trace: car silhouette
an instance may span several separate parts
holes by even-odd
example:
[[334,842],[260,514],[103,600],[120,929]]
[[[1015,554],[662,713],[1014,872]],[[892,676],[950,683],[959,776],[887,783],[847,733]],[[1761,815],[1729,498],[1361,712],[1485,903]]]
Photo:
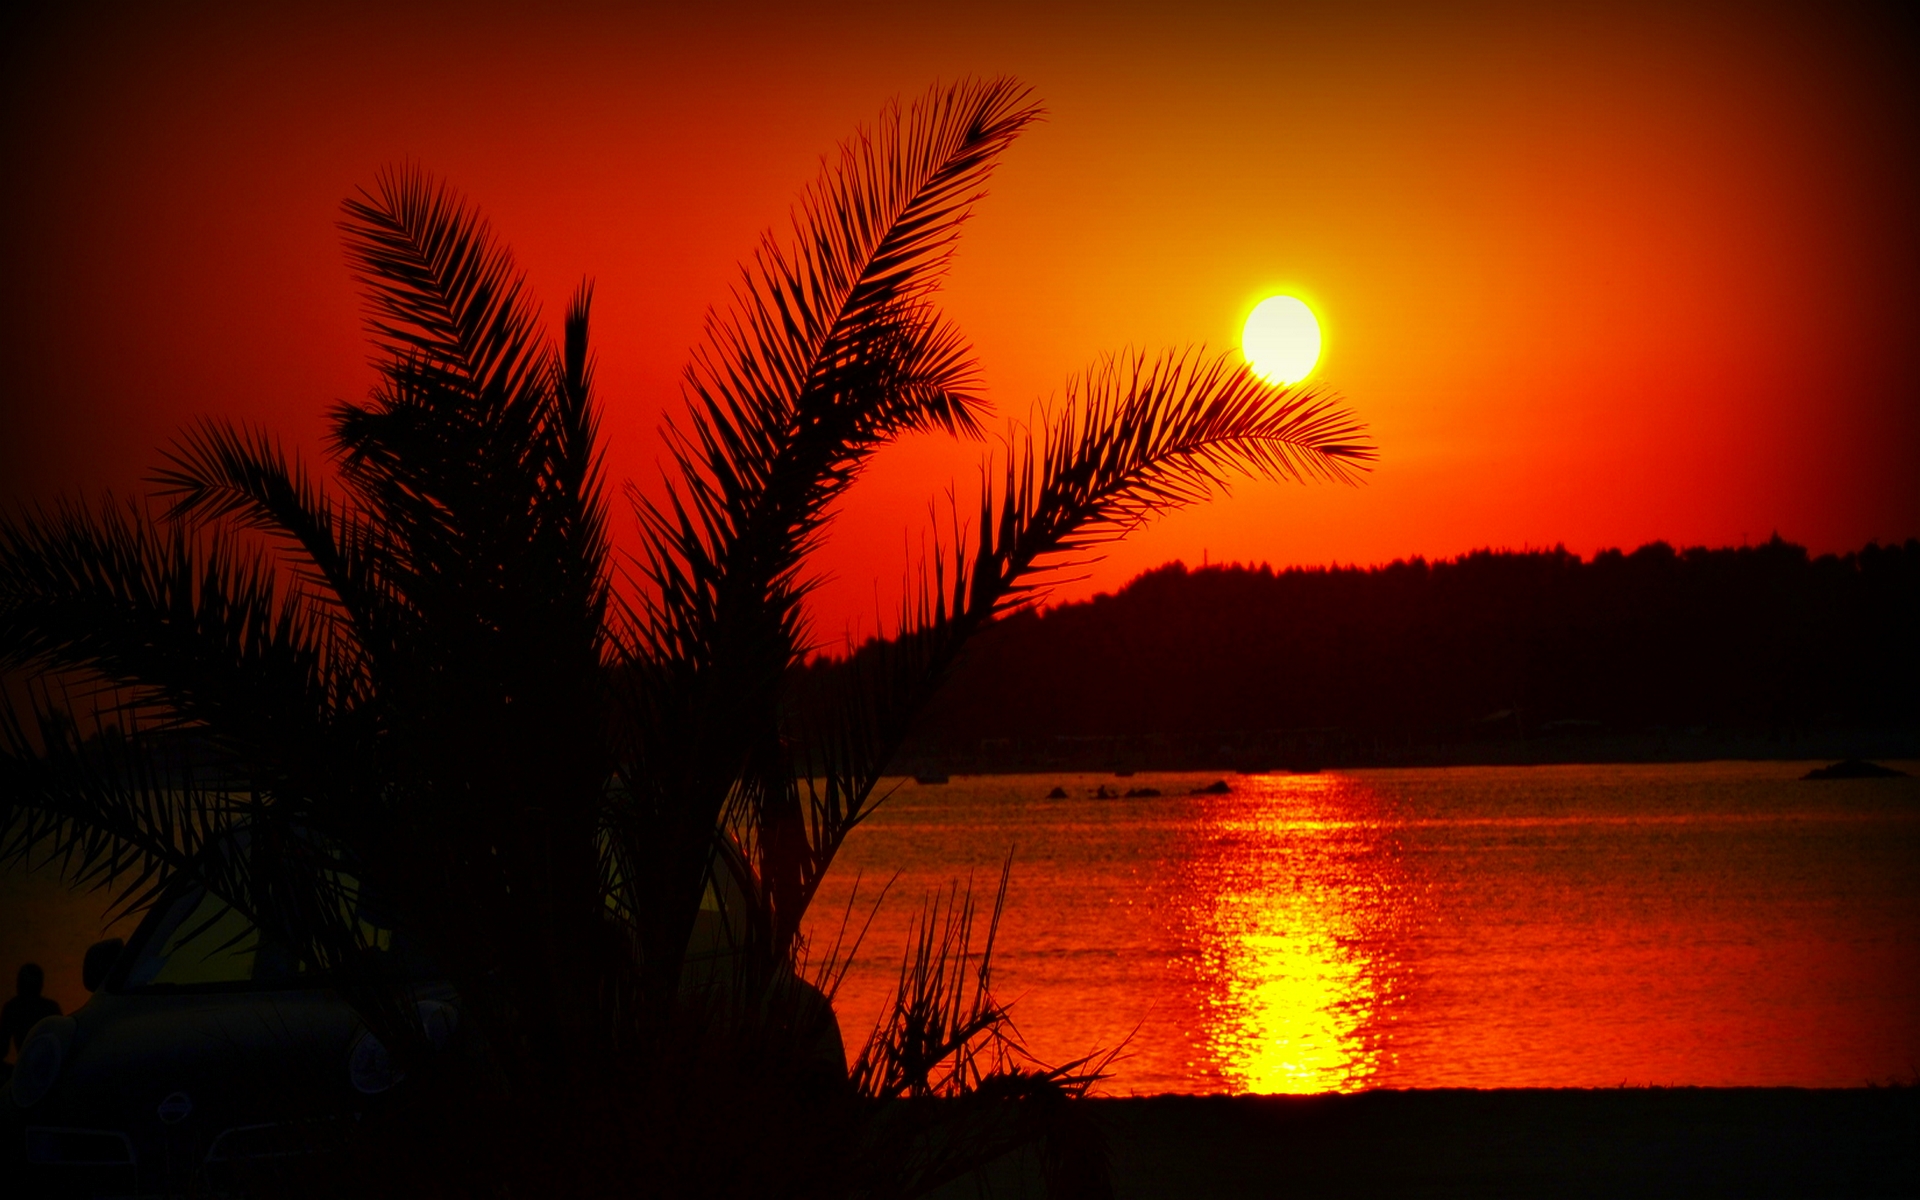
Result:
[[[236,1179],[325,1146],[336,1123],[357,1118],[401,1079],[383,1046],[322,975],[307,970],[204,887],[182,882],[156,902],[125,945],[113,938],[89,949],[83,971],[91,998],[71,1016],[49,1017],[34,1025],[23,1045],[0,1111],[10,1162],[5,1175],[27,1182],[27,1195],[154,1195],[230,1192]],[[406,983],[431,1043],[444,1046],[457,1031],[459,1010],[454,990],[366,910],[354,913],[396,982]]]
[[[91,998],[72,1015],[43,1019],[30,1030],[0,1109],[0,1143],[10,1147],[0,1177],[25,1180],[27,1196],[125,1196],[230,1194],[281,1171],[303,1171],[310,1155],[336,1148],[352,1122],[376,1110],[403,1079],[380,1042],[324,976],[308,970],[205,888],[184,880],[162,895],[124,945],[116,938],[91,946],[82,969]],[[438,1052],[454,1045],[460,1028],[458,995],[354,890],[363,938],[386,960],[381,973],[406,987],[429,1044]],[[845,1050],[829,999],[796,976],[790,980],[810,1032],[804,1060],[831,1086],[846,1086]],[[726,986],[731,955],[716,902],[700,912],[689,949],[683,993]]]

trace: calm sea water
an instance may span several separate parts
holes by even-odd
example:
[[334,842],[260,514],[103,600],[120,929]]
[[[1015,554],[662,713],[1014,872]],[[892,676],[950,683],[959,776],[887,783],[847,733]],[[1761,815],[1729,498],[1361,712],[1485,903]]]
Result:
[[[1807,763],[1716,763],[1406,770],[1230,777],[1231,795],[1190,795],[1209,775],[973,777],[933,786],[905,781],[849,842],[813,912],[816,946],[831,938],[858,874],[862,917],[879,885],[892,881],[837,1001],[851,1050],[890,994],[911,920],[925,893],[967,880],[989,905],[1006,854],[1013,872],[995,957],[996,985],[1032,1051],[1053,1062],[1124,1044],[1108,1092],[1311,1092],[1374,1087],[1692,1085],[1852,1086],[1920,1077],[1920,780],[1801,782]],[[1159,788],[1160,798],[1094,799],[1098,789]]]
[[[1034,1053],[1056,1062],[1124,1044],[1108,1092],[1306,1092],[1376,1087],[1611,1086],[1616,1084],[1849,1086],[1920,1078],[1920,780],[1800,782],[1807,763],[1714,764],[1443,769],[1230,777],[1231,795],[1189,795],[1212,775],[975,777],[929,787],[905,781],[847,845],[812,913],[815,946],[830,941],[858,875],[860,919],[881,885],[892,882],[837,1000],[849,1047],[855,1049],[892,991],[910,922],[927,892],[969,879],[988,904],[1009,851],[1013,871],[995,959],[997,988]],[[80,956],[90,941],[130,925],[102,926],[101,901],[13,871],[0,876],[0,966],[9,995],[14,964],[31,958],[46,965],[50,993],[70,1010],[81,1001]],[[1159,788],[1160,798],[1094,799],[1099,789]]]

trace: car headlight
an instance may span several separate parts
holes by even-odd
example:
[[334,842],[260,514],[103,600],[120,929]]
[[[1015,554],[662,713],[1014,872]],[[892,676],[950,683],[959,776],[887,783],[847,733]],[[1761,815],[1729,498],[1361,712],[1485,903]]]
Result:
[[396,1069],[389,1051],[370,1030],[361,1033],[350,1049],[348,1066],[350,1081],[357,1091],[370,1095],[385,1091],[404,1078],[404,1073]]
[[[405,1072],[396,1068],[389,1051],[371,1030],[364,1030],[350,1047],[348,1064],[350,1079],[354,1087],[364,1094],[377,1094],[401,1082],[405,1077]],[[416,1006],[416,1015],[428,1043],[436,1051],[443,1049],[458,1027],[458,1011],[452,1004],[436,1000],[422,1000]]]
[[417,1016],[427,1040],[435,1051],[443,1050],[458,1027],[458,1011],[454,1006],[444,1001],[432,1000],[422,1000],[416,1006]]
[[45,1097],[59,1076],[76,1023],[69,1017],[47,1017],[35,1024],[21,1048],[11,1081],[12,1098],[19,1107],[30,1107]]

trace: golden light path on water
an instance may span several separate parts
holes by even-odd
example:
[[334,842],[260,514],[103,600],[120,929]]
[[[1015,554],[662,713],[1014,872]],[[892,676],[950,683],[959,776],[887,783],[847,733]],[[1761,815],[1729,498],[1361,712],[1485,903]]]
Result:
[[1224,935],[1226,994],[1219,1003],[1221,1021],[1214,1038],[1215,1051],[1243,1091],[1258,1093],[1313,1093],[1355,1086],[1370,1073],[1367,1053],[1354,1044],[1356,1031],[1375,999],[1360,965],[1347,956],[1310,901],[1303,903],[1278,902],[1250,915],[1242,929]]
[[1352,1038],[1372,997],[1358,965],[1348,960],[1326,930],[1314,929],[1309,907],[1279,904],[1256,916],[1253,928],[1227,935],[1228,952],[1223,973],[1227,994],[1219,1002],[1219,1023],[1213,1048],[1242,1091],[1257,1093],[1314,1093],[1354,1086],[1369,1073],[1365,1053],[1356,1053]]
[[1201,930],[1211,1052],[1233,1090],[1257,1093],[1307,1093],[1359,1089],[1377,1073],[1391,1037],[1380,1028],[1391,1023],[1394,995],[1388,984],[1384,950],[1397,881],[1381,823],[1365,819],[1366,798],[1346,779],[1333,776],[1264,777],[1211,820],[1221,853],[1213,869],[1199,872],[1206,887],[1194,899],[1208,928]]

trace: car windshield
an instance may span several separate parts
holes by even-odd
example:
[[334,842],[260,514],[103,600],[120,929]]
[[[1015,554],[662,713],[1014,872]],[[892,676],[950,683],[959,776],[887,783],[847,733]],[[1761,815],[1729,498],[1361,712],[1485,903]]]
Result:
[[[273,939],[263,937],[243,915],[202,887],[190,885],[163,902],[135,937],[131,955],[115,991],[175,990],[265,990],[321,986],[319,975]],[[436,978],[432,969],[355,890],[354,917],[359,921],[362,943],[377,960],[373,968],[381,974],[420,981]]]
[[156,988],[214,986],[271,988],[299,986],[304,967],[282,948],[264,939],[240,913],[201,887],[184,891],[165,904],[157,922],[146,931],[121,983],[123,991]]

